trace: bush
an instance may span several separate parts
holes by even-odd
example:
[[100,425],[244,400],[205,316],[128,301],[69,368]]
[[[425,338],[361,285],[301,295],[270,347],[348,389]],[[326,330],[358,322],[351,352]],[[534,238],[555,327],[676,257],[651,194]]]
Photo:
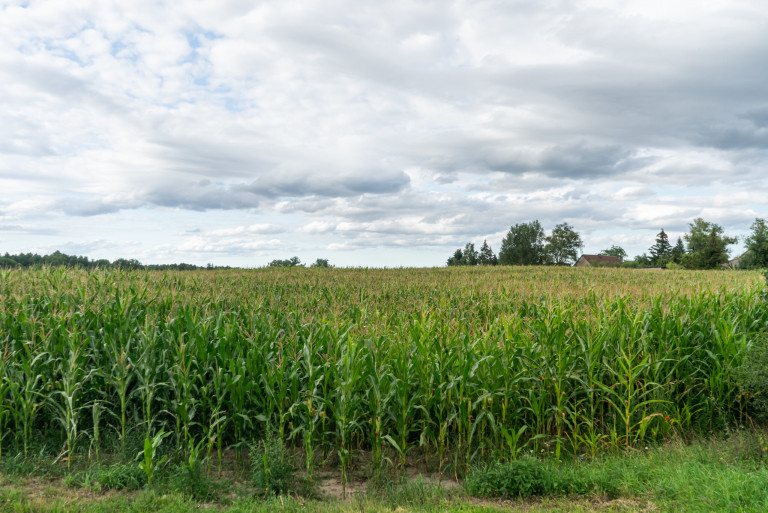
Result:
[[532,458],[523,458],[518,460],[502,464],[496,463],[472,472],[467,478],[465,485],[469,493],[474,496],[485,497],[523,497],[548,494],[554,487],[552,472],[544,463]]
[[264,439],[251,445],[249,452],[253,483],[262,495],[272,495],[290,492],[295,488],[294,466],[287,456],[283,442],[273,434],[268,432]]

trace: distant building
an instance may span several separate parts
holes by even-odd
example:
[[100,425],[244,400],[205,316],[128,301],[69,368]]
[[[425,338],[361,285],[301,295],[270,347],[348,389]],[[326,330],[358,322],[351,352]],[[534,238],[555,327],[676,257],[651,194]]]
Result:
[[576,262],[573,266],[579,267],[602,266],[619,266],[622,264],[622,260],[616,256],[602,255],[591,255],[583,254]]
[[721,264],[721,269],[738,269],[740,265],[741,261],[749,252],[748,250],[736,258],[735,258]]

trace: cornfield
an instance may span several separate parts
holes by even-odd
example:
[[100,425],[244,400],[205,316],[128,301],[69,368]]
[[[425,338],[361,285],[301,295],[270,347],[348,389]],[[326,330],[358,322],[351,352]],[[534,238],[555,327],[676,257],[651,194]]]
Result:
[[65,461],[98,456],[99,446],[110,436],[122,449],[131,437],[143,440],[150,471],[155,448],[162,443],[173,457],[220,469],[227,450],[240,462],[248,443],[273,433],[304,460],[308,477],[322,463],[334,462],[345,482],[348,469],[364,460],[374,473],[386,466],[402,468],[416,460],[439,472],[463,473],[479,457],[515,458],[524,453],[594,456],[607,449],[629,450],[677,434],[684,436],[743,423],[748,403],[731,376],[751,341],[768,332],[768,310],[760,297],[763,286],[759,273],[509,267],[460,269],[268,269],[233,271],[159,272],[87,271],[53,269],[0,271],[0,452],[22,453],[48,445]]

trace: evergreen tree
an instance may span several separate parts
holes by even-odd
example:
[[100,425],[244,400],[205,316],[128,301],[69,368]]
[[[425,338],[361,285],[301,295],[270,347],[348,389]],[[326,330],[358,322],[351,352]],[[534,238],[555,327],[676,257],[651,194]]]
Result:
[[485,239],[482,246],[481,246],[479,258],[479,265],[497,265],[498,261],[496,256],[493,252],[491,248]]
[[660,233],[657,235],[655,244],[649,248],[652,264],[661,267],[666,267],[666,265],[670,259],[672,250],[672,246],[669,242],[668,236],[662,228]]
[[677,264],[682,263],[683,256],[685,253],[685,248],[681,237],[678,237],[676,244],[672,249],[670,253],[670,257],[671,261]]

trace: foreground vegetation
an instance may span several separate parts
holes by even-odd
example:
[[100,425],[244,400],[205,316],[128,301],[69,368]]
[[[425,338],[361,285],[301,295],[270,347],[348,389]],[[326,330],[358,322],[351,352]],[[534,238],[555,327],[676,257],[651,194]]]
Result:
[[[531,456],[557,461],[603,462],[605,454],[631,455],[670,439],[686,440],[751,424],[754,398],[738,381],[748,351],[767,335],[768,316],[760,273],[743,273],[513,267],[405,270],[267,269],[248,271],[154,272],[51,270],[0,270],[0,461],[26,461],[36,456],[47,458],[70,475],[103,461],[131,466],[135,482],[151,487],[172,469],[194,484],[234,469],[248,469],[260,496],[311,489],[321,468],[336,473],[343,491],[355,474],[377,483],[414,466],[441,479],[466,477],[488,462],[526,461]],[[290,474],[299,460],[301,480],[277,478]],[[588,493],[612,494],[594,481]]]
[[[765,465],[767,450],[765,433],[760,431],[737,431],[721,437],[687,443],[677,440],[629,454],[607,454],[590,461],[519,460],[504,464],[496,463],[478,467],[470,474],[463,488],[446,488],[435,481],[420,477],[405,480],[397,478],[361,487],[345,501],[316,495],[308,498],[296,496],[263,497],[237,475],[222,479],[214,478],[203,481],[208,494],[201,499],[192,488],[182,475],[172,470],[164,471],[157,484],[148,490],[128,486],[115,490],[116,486],[130,471],[122,464],[91,466],[57,479],[51,475],[62,475],[62,468],[37,460],[33,469],[18,466],[18,460],[6,459],[0,464],[0,511],[29,512],[156,512],[183,513],[208,508],[231,513],[285,511],[335,512],[384,511],[413,512],[471,512],[524,511],[528,513],[589,512],[763,512],[768,510],[768,469]],[[518,494],[522,487],[537,495]],[[513,494],[506,484],[517,487]]]

